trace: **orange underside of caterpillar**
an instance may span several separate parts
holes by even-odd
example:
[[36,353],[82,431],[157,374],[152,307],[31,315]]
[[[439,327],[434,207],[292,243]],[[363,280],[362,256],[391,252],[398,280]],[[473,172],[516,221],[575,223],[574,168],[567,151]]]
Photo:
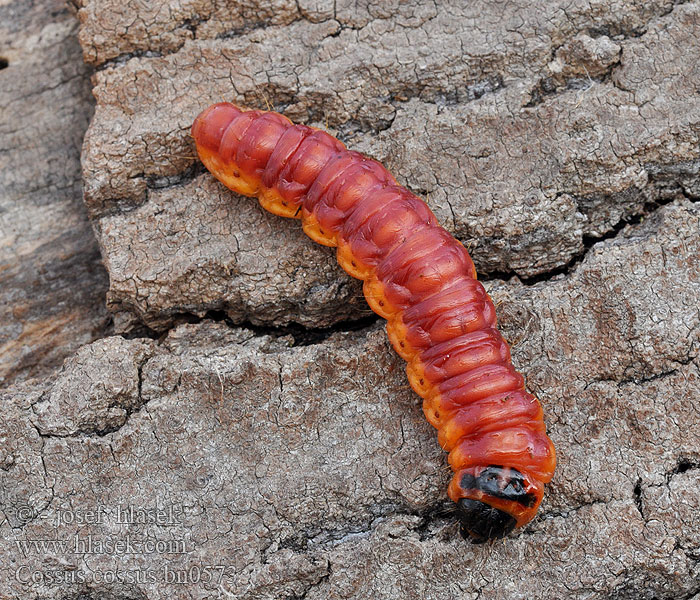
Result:
[[524,390],[524,379],[511,365],[509,347],[497,330],[494,305],[476,276],[474,265],[464,246],[440,226],[427,204],[400,185],[381,164],[347,148],[338,140],[321,130],[294,124],[279,113],[241,109],[229,103],[219,103],[201,112],[191,128],[199,156],[210,172],[233,192],[258,198],[263,208],[277,215],[301,219],[304,232],[315,242],[337,248],[338,263],[352,276],[364,281],[364,294],[371,309],[387,320],[387,334],[397,353],[408,362],[407,373],[412,388],[424,399],[423,409],[429,422],[438,430],[438,442],[449,454],[449,463],[455,473],[447,492],[457,504],[464,531],[476,541],[497,538],[532,520],[542,499],[544,483],[551,481],[555,466],[555,449],[546,434],[539,400]]

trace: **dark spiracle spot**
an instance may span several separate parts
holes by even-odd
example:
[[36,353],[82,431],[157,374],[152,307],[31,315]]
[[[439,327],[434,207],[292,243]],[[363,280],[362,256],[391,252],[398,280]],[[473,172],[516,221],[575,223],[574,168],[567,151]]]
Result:
[[0,70],[7,68],[9,65],[9,61],[8,59],[4,57],[0,57]]
[[481,501],[462,497],[457,504],[462,536],[466,539],[470,539],[474,543],[483,543],[487,541],[503,538],[515,528],[516,520],[513,516]]

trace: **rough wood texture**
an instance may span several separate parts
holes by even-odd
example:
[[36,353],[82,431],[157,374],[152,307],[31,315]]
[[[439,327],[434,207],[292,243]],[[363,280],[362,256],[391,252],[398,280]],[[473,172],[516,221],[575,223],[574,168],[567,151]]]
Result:
[[[0,536],[0,596],[34,599],[287,598],[692,599],[700,594],[700,357],[700,2],[652,2],[452,3],[258,2],[82,0],[80,36],[85,58],[95,65],[97,107],[83,150],[86,202],[111,279],[108,301],[125,336],[106,337],[78,349],[57,376],[5,388],[0,433]],[[349,144],[383,161],[408,187],[424,194],[442,221],[470,248],[497,304],[500,326],[514,346],[513,359],[542,403],[560,463],[538,518],[519,535],[488,546],[471,546],[458,537],[444,490],[450,471],[379,323],[351,332],[271,328],[295,322],[316,328],[363,315],[359,290],[334,264],[333,254],[306,241],[295,223],[265,215],[254,202],[229,194],[192,161],[187,129],[200,109],[222,98],[262,108],[268,103],[294,119],[330,128]],[[165,523],[118,523],[118,507],[163,508]],[[128,554],[97,549],[106,538],[132,547]],[[165,334],[138,338],[141,323]],[[33,540],[64,540],[68,547],[38,546]]]
[[27,377],[44,375],[57,367],[81,345],[103,335],[108,319],[104,306],[107,278],[100,261],[99,251],[81,201],[80,150],[83,135],[93,111],[88,70],[81,62],[74,15],[59,1],[46,1],[38,5],[17,0],[0,4],[0,58],[0,99],[0,384]]
[[[662,198],[668,180],[690,195],[698,170],[700,108],[697,102],[698,60],[698,5],[655,2],[547,3],[546,8],[486,2],[428,8],[422,3],[363,9],[341,2],[334,9],[287,6],[244,17],[245,29],[236,24],[237,2],[224,11],[208,3],[172,3],[171,14],[185,13],[167,23],[137,2],[127,11],[121,2],[87,2],[81,13],[86,58],[106,67],[96,74],[97,111],[85,141],[84,168],[87,206],[97,227],[111,279],[110,303],[161,330],[175,313],[224,309],[234,318],[276,324],[292,321],[321,326],[350,317],[362,304],[347,305],[358,287],[336,276],[328,252],[309,248],[293,223],[273,224],[255,207],[232,205],[246,217],[229,222],[230,194],[200,202],[208,176],[199,175],[188,136],[189,124],[204,106],[223,99],[263,108],[268,104],[295,120],[327,126],[352,146],[382,160],[402,183],[424,195],[442,222],[461,239],[470,242],[479,273],[514,273],[531,278],[562,268],[582,255],[587,242],[610,233],[626,218],[646,213],[646,205]],[[153,35],[131,43],[121,29],[134,20],[133,11],[164,36]],[[179,248],[178,255],[155,264],[142,258],[155,247]],[[252,290],[240,281],[266,282]],[[184,208],[176,199],[197,197]],[[280,245],[288,247],[280,270]],[[186,233],[173,223],[190,222]]]

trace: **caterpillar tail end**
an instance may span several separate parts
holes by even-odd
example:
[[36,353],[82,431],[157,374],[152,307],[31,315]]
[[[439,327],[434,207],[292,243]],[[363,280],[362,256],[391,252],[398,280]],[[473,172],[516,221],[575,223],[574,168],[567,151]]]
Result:
[[543,496],[544,486],[541,482],[514,468],[495,465],[475,466],[457,471],[448,489],[449,496],[457,505],[457,513],[463,536],[475,543],[483,543],[487,541],[503,538],[516,528],[524,525],[534,518]]
[[191,128],[190,134],[195,141],[198,147],[210,152],[217,152],[221,143],[221,139],[226,129],[233,119],[241,113],[241,110],[232,104],[223,102],[212,105],[201,112],[196,118]]

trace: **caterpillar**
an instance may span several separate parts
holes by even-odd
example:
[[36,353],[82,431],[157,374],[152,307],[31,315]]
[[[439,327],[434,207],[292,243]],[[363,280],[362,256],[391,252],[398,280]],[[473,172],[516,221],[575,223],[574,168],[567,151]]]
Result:
[[554,446],[546,434],[541,405],[525,388],[524,378],[512,367],[509,347],[496,328],[495,306],[476,276],[475,267],[465,247],[438,224],[436,217],[423,201],[404,187],[378,162],[345,147],[342,142],[322,130],[294,123],[282,115],[271,111],[245,110],[227,102],[208,107],[195,119],[191,131],[200,160],[218,180],[236,193],[257,198],[264,209],[276,215],[301,219],[303,230],[314,242],[337,248],[337,261],[348,274],[363,281],[363,291],[370,308],[387,321],[386,328],[391,345],[408,364],[406,370],[411,387],[422,397],[426,419],[438,430],[438,439],[454,472],[447,494],[454,502],[463,537],[478,543],[503,537],[533,519],[543,498],[544,485],[552,479],[556,463]]

